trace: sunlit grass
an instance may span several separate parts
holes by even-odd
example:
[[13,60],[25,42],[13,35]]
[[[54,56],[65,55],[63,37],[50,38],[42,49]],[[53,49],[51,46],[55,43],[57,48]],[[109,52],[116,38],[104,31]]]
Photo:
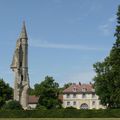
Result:
[[120,120],[120,118],[0,118],[0,120]]

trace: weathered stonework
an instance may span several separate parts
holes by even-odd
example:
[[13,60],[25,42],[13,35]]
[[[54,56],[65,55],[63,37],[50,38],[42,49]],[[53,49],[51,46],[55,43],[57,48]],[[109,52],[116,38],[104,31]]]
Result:
[[28,40],[25,24],[23,21],[23,25],[22,30],[20,36],[17,41],[16,46],[16,47],[13,58],[11,66],[12,71],[15,73],[14,89],[14,100],[19,101],[23,108],[23,109],[27,109],[28,105],[28,96],[29,82],[28,67]]

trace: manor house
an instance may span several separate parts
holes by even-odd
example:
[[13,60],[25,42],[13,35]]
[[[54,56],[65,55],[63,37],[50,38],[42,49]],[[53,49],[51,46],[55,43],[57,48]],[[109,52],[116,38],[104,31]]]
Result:
[[64,108],[69,107],[74,107],[78,109],[98,109],[102,108],[100,109],[105,109],[105,107],[101,105],[99,98],[95,93],[95,89],[93,88],[93,84],[91,83],[87,84],[83,84],[79,83],[80,84],[73,84],[69,87],[63,91],[63,106]]

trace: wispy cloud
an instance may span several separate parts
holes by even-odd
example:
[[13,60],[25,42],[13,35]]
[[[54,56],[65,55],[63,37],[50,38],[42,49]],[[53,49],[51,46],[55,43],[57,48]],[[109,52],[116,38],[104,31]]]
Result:
[[112,25],[115,21],[116,20],[116,16],[112,16],[114,17],[109,18],[105,24],[101,25],[98,27],[101,32],[103,32],[103,34],[108,36],[109,35],[111,34],[112,26]]
[[108,49],[103,48],[99,47],[101,48],[90,46],[85,45],[87,46],[83,45],[75,44],[69,44],[55,43],[49,43],[46,41],[31,40],[30,41],[30,46],[33,47],[45,48],[60,49],[65,49],[80,50],[85,50],[83,51],[87,50],[86,51],[92,50],[90,51],[105,51]]
[[107,20],[110,22],[114,22],[116,20],[116,16],[115,15]]
[[100,25],[99,28],[103,33],[105,35],[109,35],[110,33],[109,24],[103,24],[105,25]]

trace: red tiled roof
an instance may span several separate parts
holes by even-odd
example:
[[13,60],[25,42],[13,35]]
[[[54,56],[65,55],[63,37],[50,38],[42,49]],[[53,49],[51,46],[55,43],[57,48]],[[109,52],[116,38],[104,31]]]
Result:
[[33,96],[29,96],[28,103],[31,104],[37,104],[39,99],[40,98],[34,95]]
[[63,91],[63,93],[73,93],[78,92],[76,93],[81,92],[94,92],[93,85],[91,84],[72,84],[72,85]]

